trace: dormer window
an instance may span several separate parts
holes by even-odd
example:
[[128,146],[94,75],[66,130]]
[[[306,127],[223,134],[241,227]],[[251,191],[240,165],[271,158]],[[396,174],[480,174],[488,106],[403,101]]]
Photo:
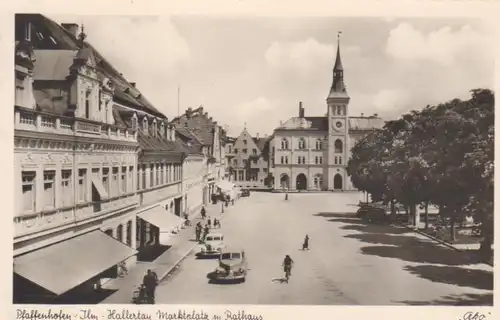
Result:
[[31,22],[27,22],[25,26],[25,40],[27,41],[31,41]]
[[160,127],[160,136],[163,137],[165,136],[165,126],[164,122],[161,122]]
[[157,122],[155,118],[152,123],[152,135],[155,136],[157,135]]
[[133,130],[137,130],[138,122],[137,115],[135,112],[133,116],[131,119],[131,125]]
[[148,121],[146,115],[143,119],[143,130],[144,132],[148,132]]

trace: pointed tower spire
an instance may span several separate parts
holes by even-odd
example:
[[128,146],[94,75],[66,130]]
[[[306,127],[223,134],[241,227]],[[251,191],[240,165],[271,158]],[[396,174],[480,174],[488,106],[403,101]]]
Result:
[[333,79],[332,84],[328,98],[332,98],[342,96],[347,96],[346,88],[344,82],[343,72],[343,68],[341,60],[340,49],[340,36],[342,33],[340,30],[337,35],[337,47],[336,58],[333,70]]

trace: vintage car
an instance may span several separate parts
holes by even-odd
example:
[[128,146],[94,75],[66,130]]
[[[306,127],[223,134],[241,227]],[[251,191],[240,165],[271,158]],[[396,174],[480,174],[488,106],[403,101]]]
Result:
[[236,280],[245,281],[247,273],[248,267],[247,263],[247,259],[243,250],[224,250],[220,255],[218,263],[218,266],[215,270],[212,275],[212,279],[218,281],[223,281]]
[[198,255],[201,256],[219,256],[221,252],[225,246],[224,241],[224,237],[222,233],[209,233],[206,237],[204,241],[201,245],[200,251]]
[[242,192],[241,195],[243,197],[249,197],[250,195],[250,190],[245,188],[246,189],[242,189],[241,192]]

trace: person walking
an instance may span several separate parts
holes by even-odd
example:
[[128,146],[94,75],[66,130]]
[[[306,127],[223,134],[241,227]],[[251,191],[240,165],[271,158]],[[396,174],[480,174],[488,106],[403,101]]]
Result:
[[198,243],[200,240],[202,230],[202,226],[200,222],[198,222],[195,228],[195,232],[196,240]]
[[306,235],[304,239],[303,246],[302,250],[309,250],[309,238],[307,234]]
[[211,222],[212,222],[210,217],[208,217],[207,224],[208,227],[211,228]]
[[206,217],[206,210],[204,206],[202,206],[201,211],[201,215],[202,219],[205,219]]
[[150,269],[148,269],[146,274],[143,279],[143,284],[145,288],[147,297],[150,303],[154,304],[155,302],[155,291],[158,284],[158,277],[156,273]]

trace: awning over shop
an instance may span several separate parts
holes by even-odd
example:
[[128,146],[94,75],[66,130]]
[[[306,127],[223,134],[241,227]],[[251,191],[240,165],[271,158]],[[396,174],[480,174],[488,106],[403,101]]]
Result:
[[44,288],[57,295],[64,293],[137,253],[136,251],[99,230],[97,230],[64,241],[14,258],[14,272],[19,275]]
[[154,225],[160,229],[160,232],[170,232],[175,228],[183,224],[184,220],[168,211],[162,206],[157,206],[150,209],[139,214],[140,218]]
[[100,177],[96,174],[92,174],[91,179],[94,186],[98,192],[102,200],[103,199],[107,199],[108,197],[108,195]]
[[221,191],[228,191],[232,190],[235,186],[234,184],[228,181],[223,180],[219,182],[215,185],[221,189]]

